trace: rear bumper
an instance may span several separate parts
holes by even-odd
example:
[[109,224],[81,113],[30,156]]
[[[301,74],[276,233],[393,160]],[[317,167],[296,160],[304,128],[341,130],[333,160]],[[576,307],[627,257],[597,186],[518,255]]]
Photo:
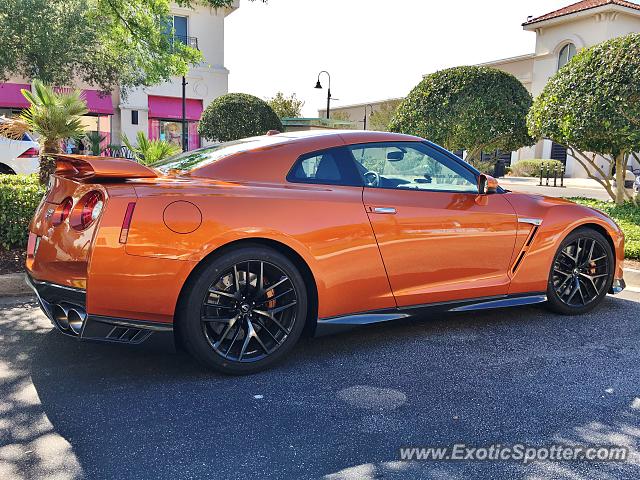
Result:
[[41,309],[59,331],[65,335],[84,340],[112,343],[135,345],[143,344],[160,348],[164,350],[175,350],[174,338],[172,325],[118,318],[90,315],[86,313],[86,290],[75,288],[35,279],[28,273],[25,281],[34,291]]

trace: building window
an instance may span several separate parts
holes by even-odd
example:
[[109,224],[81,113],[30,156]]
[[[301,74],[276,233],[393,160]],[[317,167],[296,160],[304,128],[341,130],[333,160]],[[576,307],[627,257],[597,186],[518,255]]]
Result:
[[137,110],[132,110],[131,113],[131,121],[132,125],[138,125],[139,121],[139,117],[138,112]]
[[188,44],[188,17],[175,15],[168,18],[164,30],[164,34],[173,39],[184,44]]
[[566,65],[576,54],[576,48],[574,44],[569,43],[562,47],[560,51],[558,59],[558,69],[560,69]]
[[[182,122],[178,120],[168,119],[150,119],[149,124],[149,138],[163,140],[182,147]],[[198,131],[198,121],[187,121],[187,149],[191,150],[201,147]]]

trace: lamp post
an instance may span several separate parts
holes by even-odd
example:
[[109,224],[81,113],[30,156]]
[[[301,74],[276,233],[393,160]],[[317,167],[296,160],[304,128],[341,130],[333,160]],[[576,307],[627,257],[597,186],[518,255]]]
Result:
[[186,114],[186,86],[187,84],[185,76],[182,76],[182,142],[181,140],[182,146],[182,151],[184,152],[188,151],[188,136]]
[[328,119],[330,118],[330,108],[331,92],[330,88],[331,84],[331,80],[330,75],[328,72],[323,70],[324,71],[319,72],[317,82],[315,86],[316,89],[321,89],[323,88],[320,82],[320,76],[323,72],[327,75],[328,79],[327,102],[326,115],[327,120]]
[[370,116],[373,112],[373,107],[370,103],[369,105],[365,105],[364,109],[363,126],[363,130],[367,130],[367,108],[371,109],[370,110]]

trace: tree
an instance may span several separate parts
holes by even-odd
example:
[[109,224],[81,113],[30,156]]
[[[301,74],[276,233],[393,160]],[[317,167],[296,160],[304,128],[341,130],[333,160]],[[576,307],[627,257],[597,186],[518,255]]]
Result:
[[127,148],[131,151],[137,161],[144,165],[150,165],[175,155],[181,152],[181,146],[159,139],[149,140],[143,131],[138,131],[136,135],[137,146],[135,146],[131,143],[127,136],[123,134],[123,142]]
[[400,100],[390,100],[383,103],[376,109],[371,112],[368,123],[370,130],[379,131],[389,131],[389,126],[393,118],[400,103]]
[[242,93],[231,93],[219,97],[209,104],[203,113],[198,128],[200,135],[206,139],[217,141],[227,141],[264,134],[271,130],[283,131],[282,123],[272,108],[264,101],[254,96]]
[[61,152],[61,142],[68,138],[79,139],[85,134],[80,117],[88,113],[86,104],[79,91],[58,92],[38,81],[33,81],[32,91],[22,89],[22,93],[31,105],[22,112],[19,118],[31,131],[39,135],[39,140],[41,147],[40,154],[39,177],[41,184],[47,184],[50,175],[55,169],[55,160],[48,155]]
[[301,117],[301,110],[305,102],[296,97],[295,93],[288,97],[287,97],[281,92],[277,92],[275,96],[267,101],[269,105],[280,118]]
[[534,143],[528,133],[525,119],[532,102],[531,96],[525,88],[514,76],[496,69],[476,66],[463,66],[440,71],[427,76],[414,88],[400,105],[389,126],[390,130],[424,137],[453,151],[466,149],[469,163],[478,164],[481,160],[482,152],[498,150],[509,151]]
[[[624,178],[629,160],[640,148],[640,130],[637,123],[640,118],[640,54],[640,34],[629,34],[581,51],[551,78],[541,93],[536,99],[528,117],[528,123],[531,134],[537,138],[548,138],[567,147],[569,153],[585,170],[588,176],[601,184],[618,205],[634,197],[624,189]],[[604,166],[601,158],[607,159]],[[616,182],[615,189],[613,185],[614,177]]]
[[[168,80],[173,76],[186,74],[188,67],[202,61],[202,53],[181,41],[175,41],[167,27],[170,16],[170,0],[1,0],[0,5],[0,22],[3,31],[0,37],[0,82],[10,75],[19,75],[29,79],[39,79],[50,85],[73,85],[78,81],[83,81],[104,91],[111,91],[119,86],[125,91],[132,87],[154,85]],[[202,4],[217,8],[230,6],[234,0],[198,0]],[[177,4],[184,7],[193,7],[196,0],[177,0]]]

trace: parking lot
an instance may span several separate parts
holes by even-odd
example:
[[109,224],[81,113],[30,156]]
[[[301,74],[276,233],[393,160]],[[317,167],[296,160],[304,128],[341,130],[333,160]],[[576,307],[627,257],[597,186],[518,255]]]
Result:
[[[123,347],[80,343],[56,333],[30,298],[0,300],[0,478],[147,478],[160,479],[204,478],[457,479],[472,478],[583,479],[640,477],[640,293],[627,292],[607,299],[601,309],[585,317],[569,318],[552,315],[537,307],[421,318],[358,330],[336,336],[303,340],[284,364],[268,372],[241,378],[223,377],[206,371],[184,354],[169,355]],[[630,447],[630,459],[621,463],[563,462],[505,462],[399,461],[400,446],[445,446],[457,443],[480,446],[496,443],[610,445]]]

